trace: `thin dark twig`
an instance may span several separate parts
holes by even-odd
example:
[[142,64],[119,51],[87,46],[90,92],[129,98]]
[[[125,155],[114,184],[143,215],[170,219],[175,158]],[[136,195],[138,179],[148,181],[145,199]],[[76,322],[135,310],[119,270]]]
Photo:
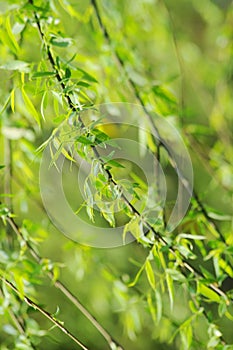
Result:
[[[42,40],[47,52],[48,58],[62,89],[65,90],[66,86],[64,82],[57,66],[53,57],[52,51],[50,47],[46,42],[44,34],[41,27],[40,22],[38,15],[34,13],[36,23]],[[157,241],[161,243],[163,246],[167,246],[167,242],[159,232],[155,230],[153,226],[148,222],[142,218],[141,214],[132,203],[128,199],[122,192],[121,197],[125,202],[134,215],[140,217],[145,228],[149,229],[154,235]],[[131,83],[135,90],[135,93],[151,123],[152,129],[153,127],[155,133],[157,133],[159,140],[162,140],[155,125],[154,124],[152,115],[148,112],[146,107],[140,95],[134,82],[129,78]],[[190,264],[186,258],[182,254],[182,262],[180,262],[180,268],[184,267],[198,278],[204,278],[204,275]],[[173,159],[169,149],[165,142],[160,144],[167,150],[170,160],[174,167],[178,175],[182,180],[187,188],[187,181],[181,173]],[[75,112],[79,115],[79,120],[84,128],[85,126],[80,116],[80,111],[79,107],[75,106],[72,101],[68,93],[64,92],[64,95],[71,110]],[[211,283],[210,282],[209,287],[218,294],[227,298],[224,292],[220,288]],[[177,258],[177,254],[181,255],[177,248],[170,246],[169,250],[175,258]],[[99,15],[100,24],[103,29],[105,37],[110,41],[110,37]],[[118,186],[109,169],[105,169],[108,175],[110,181],[116,186]],[[124,68],[124,64],[120,56],[116,53],[118,60]],[[99,14],[98,8],[95,0],[90,0],[95,7]],[[94,153],[95,151],[96,158],[100,158],[99,154],[95,147],[93,147]],[[34,1],[30,0],[31,4]],[[100,162],[102,164],[101,159]]]
[[[33,344],[26,333],[25,326],[23,320],[14,312],[13,311],[9,306],[7,309],[9,315],[16,327],[19,333],[24,335],[25,336],[26,336],[30,343],[31,348],[35,350],[37,350],[36,346]],[[1,288],[0,289],[0,295],[3,299],[4,298],[4,294]]]
[[[59,279],[58,279],[53,282],[55,287],[59,290],[72,302],[74,306],[78,308],[82,313],[92,324],[105,339],[108,342],[109,346],[113,344],[117,344],[119,350],[123,349],[104,328],[96,319],[79,300]],[[14,219],[8,216],[7,219],[6,219],[16,234],[26,245],[30,253],[35,260],[36,261],[40,264],[42,263],[43,259],[36,251],[31,245],[23,236],[20,230],[20,229],[14,220]],[[48,270],[47,275],[50,279],[50,280],[54,281],[54,276],[53,272],[49,271]]]
[[[62,90],[65,90],[65,84],[55,63],[50,46],[46,43],[45,39],[40,23],[38,16],[35,13],[35,18],[38,28],[41,37],[45,46],[47,52],[48,58],[56,74],[56,77],[61,86]],[[146,114],[151,122],[152,126],[159,137],[160,137],[158,131],[153,122],[153,118],[148,112],[139,94],[136,86],[134,82],[130,80],[131,85],[134,89],[136,97],[140,102]],[[192,274],[199,279],[204,277],[201,272],[198,271],[188,263],[186,259],[182,256],[182,262],[180,262],[180,268],[184,268]],[[166,241],[148,222],[144,221],[144,226],[153,232],[157,240],[164,245],[168,245]],[[68,93],[63,93],[71,110],[79,114],[79,120],[81,121],[81,125],[84,126],[84,125],[80,117],[80,109],[74,105]],[[130,209],[136,216],[141,217],[141,215],[138,211],[126,197],[122,193],[122,198]],[[219,295],[227,298],[224,292],[218,287],[212,283],[208,286],[213,290]],[[117,184],[112,175],[110,170],[106,169],[109,179],[113,184],[117,186]],[[169,251],[177,258],[177,249],[174,247],[169,247]],[[171,158],[170,151],[165,144],[161,144],[167,151]],[[99,154],[95,148],[93,148],[96,156],[99,160]],[[124,67],[124,64],[119,55],[118,59],[121,65]],[[104,33],[107,38],[109,38],[108,33],[105,29]],[[176,170],[179,176],[179,170],[176,165],[174,165]],[[95,0],[91,1],[96,5]],[[171,159],[172,163],[174,164],[172,157]],[[186,181],[184,177],[182,181]]]
[[58,321],[48,312],[41,307],[36,303],[26,296],[21,294],[17,288],[8,280],[5,278],[1,276],[0,275],[0,279],[9,287],[19,296],[22,298],[27,305],[33,308],[42,314],[48,319],[55,325],[64,333],[78,345],[79,345],[82,349],[87,350],[89,349],[77,339],[71,332]]

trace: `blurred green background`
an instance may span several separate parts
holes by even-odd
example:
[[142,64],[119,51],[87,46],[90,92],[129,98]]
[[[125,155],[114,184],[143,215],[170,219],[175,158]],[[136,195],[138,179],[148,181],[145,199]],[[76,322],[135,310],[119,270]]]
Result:
[[[233,1],[157,0],[99,1],[100,12],[113,41],[109,47],[100,29],[95,13],[89,1],[75,1],[71,3],[74,13],[70,13],[65,1],[55,1],[51,2],[51,31],[57,32],[57,25],[53,20],[57,17],[59,30],[67,37],[72,38],[72,45],[67,48],[54,48],[65,61],[76,55],[72,63],[94,76],[98,82],[85,87],[84,103],[123,102],[137,103],[135,96],[127,81],[126,74],[115,58],[114,49],[118,52],[124,62],[128,76],[135,82],[145,102],[151,109],[167,118],[182,132],[193,161],[195,188],[206,205],[229,216],[232,212],[232,201],[233,183],[232,179],[233,149],[232,143],[233,109],[233,49],[232,45],[233,25]],[[168,344],[179,323],[185,320],[189,314],[187,290],[176,284],[174,311],[170,311],[168,293],[163,294],[163,316],[160,324],[156,326],[152,321],[146,300],[149,286],[144,273],[135,288],[127,288],[126,283],[133,279],[148,254],[137,242],[124,247],[110,249],[96,249],[73,243],[57,230],[49,220],[40,198],[39,187],[39,174],[40,156],[34,152],[47,138],[60,121],[59,117],[64,114],[63,108],[48,98],[48,104],[44,111],[45,119],[40,130],[24,106],[21,95],[16,88],[15,95],[16,105],[14,114],[8,107],[1,116],[0,164],[5,164],[6,142],[10,140],[12,155],[11,199],[7,197],[12,206],[16,221],[20,224],[24,221],[29,233],[38,240],[38,249],[41,255],[61,264],[60,277],[73,293],[77,295],[107,330],[129,350],[180,349],[180,337]],[[87,320],[56,290],[48,279],[41,277],[34,291],[35,298],[52,314],[58,311],[57,317],[91,349],[100,350],[108,348],[104,340]],[[41,43],[35,26],[28,24],[21,39],[19,60],[35,65],[41,61]],[[3,69],[12,56],[0,35],[0,62],[0,107],[4,106],[10,92],[20,79],[15,72]],[[41,342],[38,349],[69,350],[76,348],[59,330],[53,329]],[[207,327],[204,319],[200,318],[194,326],[196,342],[194,349],[206,349]],[[12,348],[6,316],[1,315],[0,321],[2,350]],[[18,1],[0,1],[1,26],[4,18],[23,2]],[[35,96],[35,80],[27,80],[27,91],[39,111],[41,97],[39,85]],[[232,322],[224,318],[220,322],[226,340],[233,343]],[[37,321],[41,329],[49,329],[52,325],[35,311],[31,311],[31,317]],[[17,37],[20,24],[20,14],[11,16],[11,23]],[[1,170],[0,177],[1,192],[5,193],[8,173]],[[5,227],[1,225],[1,240],[5,239]],[[230,226],[223,222],[222,227],[228,231]],[[75,79],[78,72],[74,71],[71,77]],[[67,196],[72,198],[72,187]]]

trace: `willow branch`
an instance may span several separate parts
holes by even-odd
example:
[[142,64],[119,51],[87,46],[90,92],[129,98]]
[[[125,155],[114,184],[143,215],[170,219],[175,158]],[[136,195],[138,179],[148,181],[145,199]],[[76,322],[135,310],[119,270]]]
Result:
[[17,288],[8,280],[1,276],[0,275],[0,279],[12,290],[20,297],[22,298],[27,305],[33,308],[44,316],[56,326],[72,340],[84,350],[88,350],[88,348],[79,341],[71,332],[58,321],[48,312],[41,307],[36,303],[26,296],[21,294]]
[[[66,91],[66,86],[63,80],[59,70],[54,60],[52,51],[49,45],[47,44],[45,36],[41,27],[40,20],[37,14],[34,12],[35,19],[38,29],[40,35],[46,50],[48,58],[53,69],[57,80],[58,81],[66,99],[68,105],[71,110],[75,112],[79,115],[79,121],[81,122],[81,126],[85,128],[85,126],[80,116],[80,108],[74,105],[69,95]],[[133,214],[141,219],[143,224],[145,228],[151,231],[154,235],[157,241],[161,243],[163,246],[167,246],[167,242],[159,232],[155,230],[153,226],[143,218],[141,214],[132,203],[128,199],[122,192],[121,197],[124,201]],[[151,123],[152,127],[157,134],[159,139],[161,140],[159,133],[154,123],[152,115],[148,112],[146,107],[140,95],[134,82],[128,77],[130,83],[134,89],[135,93]],[[182,255],[182,260],[179,265],[181,269],[184,268],[188,271],[193,274],[199,279],[203,279],[204,275],[190,264],[186,258]],[[165,142],[160,144],[167,152],[172,165],[173,164],[179,178],[181,178],[184,183],[184,185],[187,189],[187,181],[183,175],[181,174],[170,153],[170,151]],[[95,0],[91,0],[91,1],[97,12],[101,27],[103,31],[106,38],[110,41],[110,37],[106,28],[103,23],[99,14],[98,8]],[[227,297],[223,291],[219,287],[210,282],[209,287],[219,295],[224,296],[227,300]],[[175,246],[170,246],[169,249],[170,252],[175,258],[180,260],[180,253]],[[113,185],[118,186],[118,185],[114,178],[109,169],[105,169],[108,175],[109,180]],[[116,51],[117,57],[119,61],[124,69],[124,63]],[[93,147],[96,157],[99,160],[100,157],[98,152],[95,147]],[[31,4],[34,1],[30,0]]]
[[[204,205],[200,199],[195,189],[191,192],[188,186],[187,181],[185,177],[177,166],[173,159],[171,152],[169,148],[163,140],[154,122],[153,116],[151,114],[148,110],[141,96],[135,83],[130,77],[125,67],[125,64],[117,50],[115,48],[114,53],[116,58],[120,66],[123,70],[127,78],[129,84],[134,94],[136,99],[140,104],[145,113],[145,115],[150,123],[153,131],[157,136],[160,141],[159,145],[164,148],[167,153],[169,161],[171,165],[174,169],[183,185],[188,192],[194,199],[198,205],[201,212],[207,221],[208,221],[213,225],[215,229],[218,233],[221,240],[225,243],[225,239],[223,235],[212,218],[208,214],[207,210],[206,210]],[[105,38],[109,45],[111,45],[112,41],[110,34],[102,19],[96,0],[91,0],[92,5],[95,11],[98,22],[101,29]]]
[[[116,344],[119,350],[123,349],[113,338],[96,319],[73,293],[58,279],[54,281],[54,276],[53,272],[49,271],[46,274],[53,283],[56,288],[61,291],[61,293],[67,297],[67,298],[91,323],[104,338],[109,345]],[[8,216],[6,219],[12,228],[15,233],[26,245],[30,253],[37,263],[40,264],[42,263],[43,259],[36,251],[31,245],[23,236],[19,228],[14,219]]]
[[[37,349],[33,343],[31,341],[28,335],[27,335],[23,320],[15,313],[14,314],[13,310],[8,307],[7,310],[8,313],[12,321],[16,327],[19,333],[23,335],[29,340],[31,348],[35,350]],[[1,288],[0,289],[0,295],[3,299],[4,298],[4,294]]]

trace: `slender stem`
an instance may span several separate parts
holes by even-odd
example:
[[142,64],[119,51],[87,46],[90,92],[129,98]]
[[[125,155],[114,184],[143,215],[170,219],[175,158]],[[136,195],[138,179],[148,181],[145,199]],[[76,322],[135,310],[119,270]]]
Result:
[[[31,341],[26,333],[26,332],[23,320],[15,313],[14,313],[12,309],[8,308],[7,310],[9,315],[16,327],[19,333],[24,335],[25,336],[29,339],[30,345],[32,348],[32,349],[36,350],[37,349],[36,347]],[[0,289],[0,297],[4,298],[4,294],[1,288]]]
[[26,296],[24,295],[22,296],[18,289],[8,280],[1,276],[0,275],[0,279],[10,288],[19,296],[22,298],[27,305],[33,308],[39,312],[52,322],[55,325],[64,333],[78,345],[79,345],[82,349],[87,350],[89,349],[79,341],[71,332],[58,321],[48,312],[41,307],[36,303]]
[[[56,74],[56,78],[60,84],[63,91],[65,90],[66,86],[64,82],[53,57],[53,55],[49,45],[46,42],[44,34],[41,27],[40,21],[38,15],[34,13],[36,23],[42,40],[47,52],[48,58]],[[138,91],[135,83],[128,76],[128,80],[136,96],[149,120],[154,131],[161,141],[161,138],[157,129],[154,123],[153,118],[148,111]],[[182,261],[180,264],[180,268],[184,268],[191,273],[198,279],[205,277],[198,271],[188,263],[184,257],[182,257]],[[59,282],[57,282],[56,287],[60,289],[75,304],[82,312],[86,313],[86,308],[83,309],[81,304],[78,302],[76,302],[76,297],[73,301],[73,295]],[[91,0],[92,3],[96,11],[99,22],[104,34],[105,38],[110,42],[111,40],[107,30],[102,21],[98,10],[97,5],[95,0]],[[171,162],[177,173],[184,183],[186,184],[186,180],[179,170],[177,166],[174,162],[169,150],[165,143],[160,143],[167,152]],[[148,222],[144,221],[144,226],[153,232],[157,240],[161,242],[164,245],[168,245],[164,239]],[[102,327],[95,323],[95,318],[94,320],[91,315],[91,321],[100,332],[105,338],[111,347],[112,343],[110,343],[112,339],[107,332],[103,331]],[[138,211],[126,197],[122,193],[122,198],[133,213],[137,216],[141,217],[141,215]],[[74,105],[68,93],[63,92],[69,107],[74,111],[78,113],[81,110],[76,106]],[[226,297],[225,293],[219,288],[212,283],[208,286],[221,296]],[[112,175],[109,169],[107,172],[110,181],[116,186],[117,184]],[[169,250],[177,259],[177,249],[174,247],[170,247]],[[116,56],[121,66],[124,68],[124,63],[116,51]],[[38,261],[40,258],[36,252],[30,247],[31,252]],[[97,158],[99,158],[99,154],[95,148],[93,149]],[[79,114],[79,120],[81,121],[81,125],[84,126],[84,125]],[[49,272],[49,277],[53,279],[53,274]],[[206,215],[206,211],[201,207],[204,215]],[[11,218],[11,222],[14,227],[14,222]],[[32,0],[29,1],[33,4]],[[113,344],[117,344],[114,341]],[[197,200],[197,197],[194,198]]]
[[[35,20],[42,40],[47,52],[48,58],[53,69],[56,74],[56,78],[60,84],[62,90],[64,91],[66,87],[58,68],[56,65],[51,48],[46,42],[44,33],[43,33],[38,15],[34,11]],[[145,228],[149,229],[154,235],[158,242],[162,243],[163,246],[167,246],[167,242],[159,232],[155,230],[153,226],[148,222],[142,218],[141,214],[132,203],[128,199],[122,192],[121,197],[124,201],[133,214],[141,218]],[[130,83],[134,90],[135,94],[147,116],[155,133],[157,133],[159,140],[161,140],[161,137],[154,123],[152,115],[148,111],[138,91],[135,83],[128,77]],[[188,189],[187,185],[187,181],[178,168],[176,164],[173,160],[171,153],[165,142],[160,144],[167,151],[170,161],[177,173],[177,174],[182,181],[184,186]],[[204,278],[204,275],[190,264],[184,256],[182,256],[182,261],[180,264],[180,268],[185,267],[188,271],[192,273],[198,278]],[[111,40],[107,30],[102,21],[99,13],[97,5],[96,0],[91,0],[94,7],[101,27],[107,40],[109,41]],[[79,113],[80,111],[79,107],[75,106],[72,101],[68,93],[63,92],[65,97],[68,105],[74,112]],[[225,296],[227,298],[225,294],[221,289],[210,283],[209,287],[221,296]],[[169,247],[169,250],[176,259],[180,253],[176,247]],[[109,181],[113,183],[116,187],[117,184],[112,175],[110,170],[105,169],[108,175]],[[124,63],[119,55],[116,51],[116,56],[120,63],[124,69]],[[99,154],[95,147],[93,147],[95,154],[97,159],[100,159]],[[85,126],[79,114],[79,120],[84,128]],[[32,0],[29,1],[33,4]]]
[[[119,345],[119,343],[113,339],[113,338],[105,329],[87,309],[80,301],[59,279],[54,282],[54,286],[72,302],[74,306],[78,308],[81,313],[85,316],[104,338],[106,340],[110,347],[114,344],[118,346],[118,350],[123,350],[123,347]],[[7,217],[8,222],[16,234],[26,245],[30,253],[35,260],[36,260],[40,265],[43,259],[35,250],[27,240],[23,236],[20,229],[12,217]],[[54,281],[54,276],[53,272],[49,271],[46,273],[50,280]]]
[[[116,341],[113,338],[99,323],[90,313],[80,302],[60,281],[56,281],[54,285],[64,293],[69,299],[84,315],[95,327],[99,332],[105,338],[111,349],[113,345],[117,346],[119,350],[124,348]],[[51,50],[49,45],[47,44],[44,33],[41,26],[40,20],[36,12],[34,12],[34,15],[38,30],[47,53],[48,59],[51,65],[56,73],[56,78],[60,85],[63,91],[65,90],[66,86],[64,82],[56,64]],[[79,112],[80,111],[79,107],[75,106],[72,101],[68,93],[64,93],[68,105],[71,110],[75,112]],[[31,246],[30,250],[34,257],[38,261],[41,259]],[[79,114],[79,120],[83,128],[85,126],[82,121],[82,120]],[[53,278],[53,274],[50,272],[48,274],[50,278]],[[95,154],[99,157],[99,155],[96,149],[94,149]],[[28,1],[33,5],[33,0]]]

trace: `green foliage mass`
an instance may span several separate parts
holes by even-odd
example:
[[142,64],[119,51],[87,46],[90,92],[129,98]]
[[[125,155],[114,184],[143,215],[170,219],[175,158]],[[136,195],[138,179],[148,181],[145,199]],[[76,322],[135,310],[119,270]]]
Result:
[[[114,0],[108,1],[28,0],[0,1],[0,125],[1,129],[0,150],[0,280],[0,349],[28,350],[33,349],[135,349],[232,350],[233,346],[232,322],[233,318],[233,245],[232,222],[233,171],[232,119],[233,67],[232,63],[233,5],[232,0],[177,0]],[[190,153],[194,170],[194,189],[188,210],[182,221],[172,233],[168,234],[166,224],[176,197],[177,178],[173,159],[164,146],[147,133],[137,134],[133,128],[103,123],[103,115],[97,121],[89,117],[99,103],[125,102],[139,105],[144,113],[142,124],[152,120],[156,114],[170,122],[180,133]],[[43,151],[49,144],[51,152],[51,167],[59,167],[57,160],[62,154],[65,159],[63,185],[67,200],[76,214],[97,227],[115,227],[124,225],[123,242],[131,235],[136,239],[133,243],[116,248],[96,249],[69,240],[50,222],[39,193],[39,169]],[[145,149],[155,154],[164,168],[168,189],[168,197],[164,208],[160,208],[157,220],[153,216],[153,210],[144,213],[149,188],[142,170],[130,161],[113,158],[119,144],[113,140],[126,135],[133,140],[139,140]],[[74,191],[78,165],[76,154],[89,163],[89,174],[83,184],[84,201],[77,199],[80,193]],[[100,148],[113,150],[100,156]]]

